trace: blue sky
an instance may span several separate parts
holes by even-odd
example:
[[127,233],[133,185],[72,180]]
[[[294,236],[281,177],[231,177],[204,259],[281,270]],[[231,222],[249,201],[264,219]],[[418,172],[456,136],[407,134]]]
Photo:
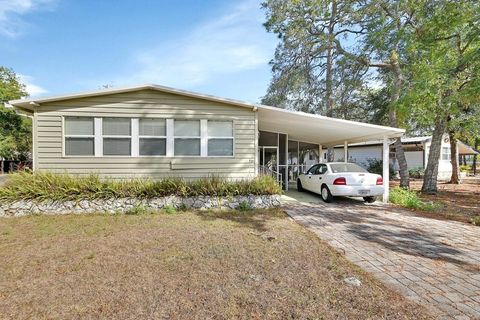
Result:
[[275,35],[267,33],[263,27],[264,13],[260,8],[260,0],[220,1],[216,0],[49,0],[0,0],[0,64],[14,69],[26,83],[31,96],[41,96],[97,89],[106,84],[117,87],[132,84],[153,83],[222,96],[256,102],[265,92],[271,76],[269,62],[273,57],[277,40]]

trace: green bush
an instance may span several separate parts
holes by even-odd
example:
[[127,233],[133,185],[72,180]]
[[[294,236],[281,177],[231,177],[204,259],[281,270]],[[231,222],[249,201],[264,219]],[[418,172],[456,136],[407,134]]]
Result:
[[142,179],[123,180],[101,179],[98,175],[78,176],[63,174],[57,174],[39,171],[34,173],[22,172],[9,175],[4,187],[0,187],[0,201],[35,200],[39,201],[48,200],[60,201],[69,200],[76,201],[84,199],[98,199],[127,197],[144,198],[150,198],[174,195],[182,197],[197,196],[223,196],[221,197],[244,195],[268,195],[281,193],[281,188],[274,178],[267,176],[261,176],[250,180],[230,181],[217,177],[204,178],[190,182],[177,178],[167,178],[162,180]]
[[248,202],[247,201],[244,201],[240,202],[238,207],[236,208],[240,211],[248,211],[252,210],[252,208]]
[[469,172],[471,168],[471,166],[467,165],[459,165],[461,166],[459,168],[461,172]]
[[416,178],[418,179],[423,178],[425,171],[425,169],[421,167],[416,167],[418,168],[413,168],[408,171],[411,178]]
[[[368,172],[378,174],[383,176],[383,160],[375,159],[367,159],[367,168],[366,168]],[[389,168],[389,177],[391,180],[394,176],[394,169],[392,165],[390,163]]]
[[145,214],[149,212],[149,210],[143,206],[135,206],[125,211],[126,216],[127,215],[138,215]]
[[480,216],[473,216],[475,217],[471,218],[471,222],[473,225],[480,226]]
[[397,204],[408,208],[426,211],[431,211],[436,209],[438,206],[431,202],[425,202],[421,200],[416,192],[411,190],[404,189],[399,187],[394,187],[396,188],[391,189],[389,199],[391,203]]
[[173,214],[177,212],[176,208],[171,205],[166,205],[163,209],[163,211],[167,214]]

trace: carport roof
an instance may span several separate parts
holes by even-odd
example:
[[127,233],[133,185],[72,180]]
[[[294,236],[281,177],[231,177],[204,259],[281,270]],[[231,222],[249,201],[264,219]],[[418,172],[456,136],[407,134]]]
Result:
[[152,84],[148,84],[117,88],[111,88],[94,91],[34,99],[26,99],[10,101],[11,105],[23,111],[32,112],[35,107],[39,107],[44,103],[56,101],[75,99],[93,96],[107,95],[142,90],[153,90],[191,97],[243,107],[250,108],[254,111],[258,111],[259,130],[284,133],[289,135],[289,139],[321,144],[326,147],[336,145],[345,141],[350,143],[387,138],[392,138],[402,136],[405,130],[401,129],[333,118],[277,108],[269,106],[209,95]]

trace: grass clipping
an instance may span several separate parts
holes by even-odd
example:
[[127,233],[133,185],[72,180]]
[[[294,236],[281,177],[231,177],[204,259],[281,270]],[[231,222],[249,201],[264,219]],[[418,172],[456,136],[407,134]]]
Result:
[[390,202],[404,207],[417,210],[428,211],[433,211],[438,208],[438,204],[431,202],[426,202],[421,200],[418,195],[417,192],[398,187],[394,187],[390,192],[389,198]]
[[225,197],[245,195],[272,195],[281,193],[281,188],[274,178],[267,176],[261,176],[253,179],[237,181],[230,181],[217,177],[211,177],[188,181],[178,178],[166,178],[161,180],[143,179],[120,180],[102,179],[97,175],[79,176],[64,174],[56,174],[48,172],[19,172],[9,176],[5,186],[0,188],[0,201],[34,200],[39,201],[51,200],[58,201],[68,201],[130,197],[135,198],[151,198],[169,196],[191,197],[196,196],[218,196]]

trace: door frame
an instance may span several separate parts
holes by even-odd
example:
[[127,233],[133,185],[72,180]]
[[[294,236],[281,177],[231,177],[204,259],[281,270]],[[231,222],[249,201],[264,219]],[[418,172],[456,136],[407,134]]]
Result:
[[[260,146],[258,147],[259,165],[263,167],[265,166],[265,149],[275,149],[276,151],[276,166],[275,170],[277,177],[277,182],[279,179],[279,150],[278,146]],[[260,151],[262,156],[261,158],[260,156]],[[264,159],[263,160],[263,161],[260,160]]]

